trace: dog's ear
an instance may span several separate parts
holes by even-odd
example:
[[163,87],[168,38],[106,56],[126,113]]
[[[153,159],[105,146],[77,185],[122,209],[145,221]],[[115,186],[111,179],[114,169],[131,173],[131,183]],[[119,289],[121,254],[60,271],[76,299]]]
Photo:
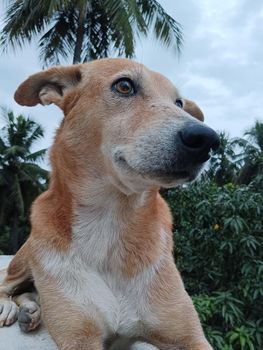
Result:
[[203,113],[199,107],[193,101],[186,99],[184,99],[184,105],[183,109],[188,113],[197,119],[201,121],[204,121],[204,117]]
[[79,65],[75,65],[66,67],[60,66],[53,67],[47,70],[32,75],[19,86],[15,93],[14,97],[16,102],[21,105],[30,106],[34,106],[40,103],[46,105],[53,103],[62,108],[63,99],[66,93],[74,88],[80,82],[81,78],[81,73]]

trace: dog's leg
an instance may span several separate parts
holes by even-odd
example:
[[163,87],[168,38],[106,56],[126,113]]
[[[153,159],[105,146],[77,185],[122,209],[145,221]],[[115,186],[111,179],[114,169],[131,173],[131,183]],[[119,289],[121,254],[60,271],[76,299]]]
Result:
[[17,319],[18,313],[18,307],[14,301],[12,300],[12,296],[19,291],[20,288],[24,288],[26,285],[30,284],[31,276],[29,268],[26,260],[25,249],[26,251],[25,244],[17,253],[12,260],[9,265],[7,270],[7,274],[4,280],[0,285],[0,327],[12,325]]
[[56,306],[51,303],[49,312],[44,307],[42,310],[44,322],[57,345],[60,350],[103,350],[103,342],[102,333],[98,324],[94,320],[84,316],[81,310],[77,310],[70,306],[65,299],[65,303]]
[[197,313],[191,300],[184,288],[181,278],[173,262],[171,257],[161,268],[158,272],[154,282],[152,285],[150,300],[152,314],[155,320],[152,325],[147,326],[146,340],[158,347],[161,350],[212,350],[211,346],[205,338]]
[[39,326],[41,319],[41,315],[39,302],[39,298],[37,292],[35,291],[36,292],[32,292],[24,293],[20,295],[14,297],[14,300],[19,307],[18,318],[18,322],[21,330],[25,332],[27,332],[31,331],[35,329]]
[[66,298],[57,288],[56,284],[43,278],[40,283],[37,284],[37,287],[40,292],[40,298],[41,310],[43,322],[60,350],[103,350],[103,321],[101,317],[97,317],[96,310],[95,308],[94,311],[90,317],[88,311],[92,310],[92,306],[86,305],[84,310],[81,306],[77,306],[71,301]]

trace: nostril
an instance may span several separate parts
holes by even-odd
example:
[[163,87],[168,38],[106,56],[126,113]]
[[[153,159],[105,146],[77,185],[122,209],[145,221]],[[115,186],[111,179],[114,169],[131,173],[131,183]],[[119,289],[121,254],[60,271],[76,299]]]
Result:
[[219,146],[219,140],[218,136],[215,131],[205,126],[199,125],[189,125],[191,126],[186,127],[179,132],[179,135],[184,146],[188,148],[188,149],[197,150],[207,149],[207,150],[211,149],[216,150]]

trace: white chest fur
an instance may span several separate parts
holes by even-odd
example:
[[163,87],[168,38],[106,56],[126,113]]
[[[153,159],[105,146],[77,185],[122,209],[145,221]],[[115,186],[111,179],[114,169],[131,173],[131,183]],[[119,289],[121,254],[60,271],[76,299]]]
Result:
[[149,286],[153,279],[160,263],[160,257],[153,266],[147,268],[133,278],[124,277],[120,271],[123,249],[120,234],[121,223],[116,220],[112,211],[91,216],[81,213],[77,217],[73,230],[73,241],[68,253],[59,253],[55,251],[42,252],[41,260],[44,270],[53,277],[56,282],[58,290],[74,305],[90,317],[96,318],[98,310],[105,323],[105,335],[116,332],[126,336],[138,335],[144,322],[158,323],[157,319],[152,315],[148,301]]

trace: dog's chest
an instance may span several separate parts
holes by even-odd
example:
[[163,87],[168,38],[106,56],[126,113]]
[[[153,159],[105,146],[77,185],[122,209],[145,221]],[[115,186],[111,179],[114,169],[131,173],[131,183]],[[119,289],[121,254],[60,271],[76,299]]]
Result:
[[132,278],[124,277],[121,272],[122,254],[122,245],[119,232],[115,223],[110,220],[110,218],[104,218],[100,222],[97,217],[96,225],[92,226],[88,220],[79,220],[74,228],[73,242],[67,255],[53,254],[49,253],[43,261],[46,270],[50,272],[58,283],[59,288],[65,296],[69,300],[84,312],[87,316],[96,317],[97,309],[104,319],[106,326],[106,333],[117,333],[131,336],[139,332],[145,319],[151,319],[151,314],[149,302],[149,286],[155,275],[157,266],[153,266],[149,267]]
[[78,251],[78,253],[85,265],[93,268],[96,270],[106,268],[110,269],[111,265],[116,268],[116,263],[120,263],[122,251],[121,236],[121,225],[113,216],[111,211],[104,212],[88,215],[80,211],[76,218],[73,228],[73,238],[72,251]]
[[153,317],[151,314],[151,308],[149,302],[149,286],[153,279],[156,272],[155,267],[148,268],[132,279],[128,279],[115,272],[104,270],[98,270],[91,266],[87,265],[85,259],[79,256],[77,251],[72,250],[71,254],[65,259],[56,258],[53,263],[49,256],[49,262],[46,261],[45,267],[52,275],[57,282],[57,286],[64,296],[68,300],[87,316],[96,319],[98,314],[104,318],[106,335],[117,333],[127,336],[132,336],[139,333],[145,320],[149,321]]
[[141,324],[145,318],[149,318],[150,310],[148,302],[148,297],[149,285],[155,274],[155,266],[149,268],[132,278],[124,277],[121,272],[123,249],[119,223],[114,222],[113,218],[105,216],[101,221],[97,220],[95,227],[85,224],[86,220],[78,223],[75,227],[75,234],[74,251],[78,252],[82,267],[79,275],[82,282],[86,280],[90,288],[86,288],[84,294],[79,298],[85,300],[91,299],[106,318],[111,331],[127,335],[137,334],[142,326]]

